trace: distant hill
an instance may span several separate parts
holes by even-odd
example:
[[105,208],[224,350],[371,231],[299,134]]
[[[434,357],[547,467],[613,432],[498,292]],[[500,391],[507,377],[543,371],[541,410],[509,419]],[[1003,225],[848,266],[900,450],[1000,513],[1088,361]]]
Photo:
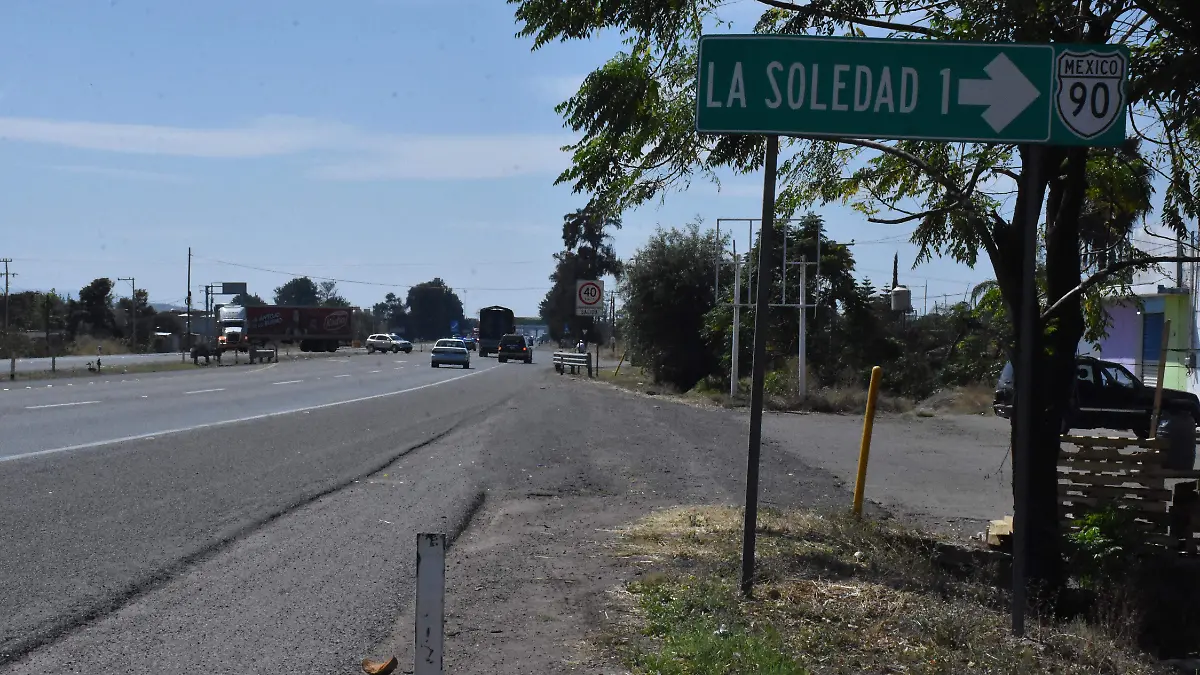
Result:
[[181,306],[170,303],[149,303],[151,307],[157,312],[180,311],[186,310],[186,306]]

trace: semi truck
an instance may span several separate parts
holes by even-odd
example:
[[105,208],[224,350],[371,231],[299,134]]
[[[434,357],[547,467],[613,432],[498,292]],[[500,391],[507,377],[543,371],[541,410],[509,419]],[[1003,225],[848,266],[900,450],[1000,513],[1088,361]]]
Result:
[[249,354],[252,363],[257,359],[269,361],[275,357],[275,347],[279,344],[297,344],[302,352],[332,352],[353,342],[352,309],[337,307],[281,306],[274,305],[246,307],[238,305],[225,305],[217,309],[215,338],[191,349],[193,358],[215,356],[220,360],[222,354],[229,352]]
[[478,333],[478,352],[481,357],[498,353],[501,337],[515,332],[515,315],[511,309],[499,306],[491,306],[480,310]]

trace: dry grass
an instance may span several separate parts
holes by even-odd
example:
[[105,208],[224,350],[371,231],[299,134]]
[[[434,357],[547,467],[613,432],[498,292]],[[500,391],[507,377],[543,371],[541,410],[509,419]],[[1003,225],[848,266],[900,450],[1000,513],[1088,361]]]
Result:
[[947,389],[938,392],[919,404],[919,409],[957,414],[984,415],[993,415],[992,406],[994,395],[994,389],[986,385],[979,384]]
[[101,356],[113,354],[126,354],[130,352],[127,343],[110,339],[99,339],[88,337],[80,337],[67,348],[67,355],[78,356],[97,356],[97,346],[102,348]]
[[1093,627],[1080,622],[1059,624],[1033,622],[1025,640],[1011,637],[1004,593],[993,583],[1000,568],[987,552],[963,549],[902,528],[860,521],[848,517],[764,511],[759,522],[757,600],[744,601],[737,592],[741,513],[731,508],[693,507],[658,512],[625,530],[620,553],[654,569],[614,597],[623,621],[613,642],[635,673],[1034,673],[1153,673],[1166,672]]
[[[784,411],[803,411],[833,413],[861,414],[865,413],[867,398],[867,390],[847,387],[828,387],[809,392],[803,399],[794,393],[782,396],[769,396],[766,400],[766,404],[769,409]],[[903,413],[913,410],[913,403],[908,399],[881,393],[876,400],[877,411]]]
[[[748,407],[752,382],[745,377],[739,384],[739,395],[731,396],[725,387],[703,381],[689,391],[680,393],[672,385],[663,383],[655,384],[651,376],[640,368],[624,364],[618,374],[612,370],[598,370],[597,379],[642,394],[672,396],[688,401],[714,405],[729,408]],[[862,415],[866,410],[867,390],[850,387],[825,387],[810,391],[805,398],[798,397],[794,382],[791,389],[773,390],[769,387],[765,390],[764,407],[769,410],[784,412],[812,412]],[[877,410],[881,412],[905,413],[914,410],[914,404],[908,399],[882,394],[877,399]]]
[[[198,368],[188,359],[185,364],[178,361],[143,363],[137,363],[129,365],[104,365],[100,373],[90,372],[84,367],[68,367],[58,366],[55,371],[46,370],[34,371],[20,371],[16,373],[15,381],[34,381],[89,377],[103,377],[173,371],[194,370]],[[5,368],[3,375],[4,381],[8,381],[8,373]]]

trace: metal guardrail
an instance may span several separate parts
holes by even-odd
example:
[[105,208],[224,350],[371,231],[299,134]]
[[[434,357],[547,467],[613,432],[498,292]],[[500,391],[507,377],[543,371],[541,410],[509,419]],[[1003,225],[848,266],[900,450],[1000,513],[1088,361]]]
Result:
[[593,369],[592,354],[588,353],[566,352],[558,351],[553,354],[553,362],[556,372],[562,374],[569,368],[572,374],[577,374],[580,368],[586,368],[588,377],[593,377]]

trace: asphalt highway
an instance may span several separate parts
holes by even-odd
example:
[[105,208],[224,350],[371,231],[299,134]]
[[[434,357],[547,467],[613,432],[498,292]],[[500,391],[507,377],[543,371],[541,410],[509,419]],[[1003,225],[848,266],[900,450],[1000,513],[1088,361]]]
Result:
[[[428,352],[405,355],[365,355],[185,372],[99,378],[0,389],[0,532],[5,533],[0,559],[0,670],[26,653],[108,613],[280,515],[381,469],[405,454],[475,419],[530,387],[539,368],[474,357],[471,369],[430,368]],[[424,487],[435,492],[420,508],[442,517],[470,500],[448,469],[445,488]]]

